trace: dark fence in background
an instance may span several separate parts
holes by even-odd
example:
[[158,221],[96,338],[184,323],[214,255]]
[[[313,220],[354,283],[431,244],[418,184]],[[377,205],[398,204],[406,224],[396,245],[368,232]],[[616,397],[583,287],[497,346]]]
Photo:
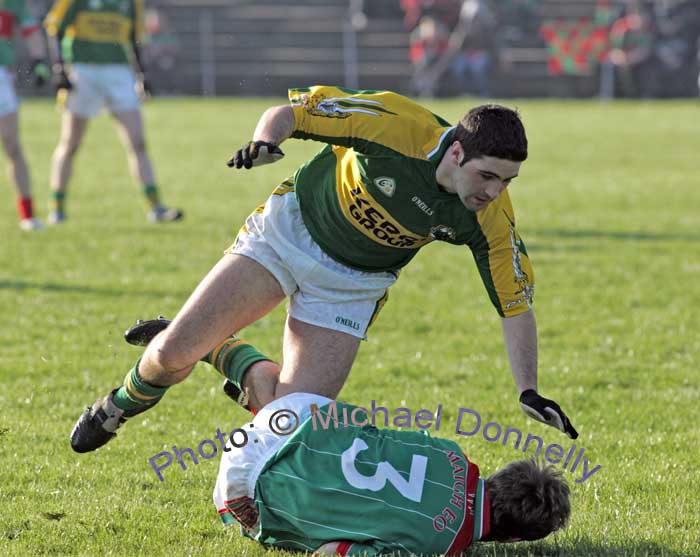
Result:
[[[172,88],[181,93],[212,95],[278,95],[289,87],[316,83],[337,84],[366,89],[390,89],[414,94],[411,82],[413,70],[409,57],[409,34],[404,25],[404,15],[398,0],[367,0],[362,7],[365,17],[353,15],[353,2],[349,0],[252,0],[244,1],[222,0],[159,0],[148,3],[166,15],[180,43]],[[598,81],[595,75],[553,76],[548,72],[546,48],[540,36],[523,37],[522,44],[509,47],[501,53],[508,66],[507,72],[494,74],[494,94],[498,96],[591,96],[598,91]],[[593,16],[596,0],[544,0],[542,10],[552,17],[573,18]]]

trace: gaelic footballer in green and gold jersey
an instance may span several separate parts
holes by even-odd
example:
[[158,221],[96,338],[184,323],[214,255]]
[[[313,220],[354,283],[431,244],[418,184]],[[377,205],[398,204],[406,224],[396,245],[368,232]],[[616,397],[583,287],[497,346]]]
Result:
[[112,64],[126,64],[130,62],[132,41],[139,41],[142,34],[143,8],[143,0],[56,0],[44,22],[48,35],[62,37],[61,52],[65,63]]
[[324,251],[345,265],[367,271],[397,271],[411,260],[420,248],[436,240],[470,247],[491,301],[501,316],[508,317],[527,312],[533,299],[534,275],[525,246],[515,228],[515,218],[507,190],[481,211],[469,211],[457,196],[442,189],[436,179],[436,169],[455,137],[456,127],[407,98],[392,92],[374,91],[354,91],[336,87],[317,86],[288,91],[296,122],[293,138],[317,140],[328,144],[317,156],[299,169],[295,176],[296,191],[304,221],[311,235]]
[[164,394],[178,365],[177,381],[182,381],[193,368],[189,363],[233,340],[227,336],[264,316],[284,298],[289,298],[283,348],[284,365],[265,359],[244,368],[217,360],[215,364],[227,378],[226,394],[248,395],[247,408],[260,408],[287,392],[314,391],[334,399],[338,394],[351,369],[360,344],[402,268],[427,244],[436,240],[470,248],[492,303],[499,313],[513,378],[520,394],[520,406],[528,415],[574,438],[579,435],[557,403],[537,393],[537,328],[531,306],[534,284],[533,273],[525,247],[515,228],[515,217],[506,189],[527,157],[527,136],[518,112],[499,105],[482,105],[470,109],[456,127],[405,97],[388,91],[352,91],[331,85],[289,90],[290,105],[272,106],[263,113],[250,140],[231,157],[227,166],[248,169],[278,161],[284,156],[279,144],[290,138],[315,140],[327,145],[274,191],[265,204],[248,217],[233,245],[202,282],[174,323],[150,343],[123,386],[96,401],[79,419],[70,437],[74,451],[85,452],[97,449],[113,438],[118,425],[101,417],[132,415],[152,407]]
[[55,150],[50,179],[52,196],[49,224],[56,225],[66,221],[66,198],[72,160],[81,142],[87,121],[107,108],[127,137],[126,144],[130,160],[135,160],[135,164],[130,166],[134,179],[140,183],[148,209],[147,217],[150,222],[170,222],[180,220],[183,215],[182,211],[162,205],[150,158],[146,152],[142,118],[140,112],[142,100],[150,96],[151,90],[144,76],[140,57],[139,44],[142,34],[143,12],[143,0],[56,0],[44,22],[51,43],[54,47],[53,83],[57,93],[57,104],[65,109],[60,144]]

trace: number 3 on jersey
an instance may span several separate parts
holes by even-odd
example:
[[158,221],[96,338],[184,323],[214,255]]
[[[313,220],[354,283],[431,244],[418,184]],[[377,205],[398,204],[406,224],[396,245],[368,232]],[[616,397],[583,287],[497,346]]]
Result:
[[382,461],[378,463],[374,476],[366,476],[360,473],[355,466],[356,455],[369,447],[362,439],[356,438],[351,447],[343,452],[341,458],[342,473],[349,484],[358,489],[364,489],[375,492],[382,490],[387,481],[395,487],[401,495],[410,500],[417,502],[421,501],[427,466],[427,457],[413,454],[409,476],[407,480],[388,462]]

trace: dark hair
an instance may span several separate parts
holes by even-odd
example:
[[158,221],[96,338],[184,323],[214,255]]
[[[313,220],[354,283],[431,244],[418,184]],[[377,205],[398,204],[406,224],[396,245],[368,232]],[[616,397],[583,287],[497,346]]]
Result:
[[569,494],[570,490],[560,471],[551,466],[541,465],[533,459],[510,463],[500,471],[486,479],[485,485],[491,506],[491,526],[487,539],[495,541],[506,541],[510,539],[534,540],[543,538],[566,525],[570,514]]
[[501,105],[489,104],[473,107],[461,120],[455,131],[454,140],[459,141],[466,155],[460,165],[465,164],[468,160],[485,156],[495,157],[517,162],[521,162],[527,159],[527,139],[521,119],[517,112]]

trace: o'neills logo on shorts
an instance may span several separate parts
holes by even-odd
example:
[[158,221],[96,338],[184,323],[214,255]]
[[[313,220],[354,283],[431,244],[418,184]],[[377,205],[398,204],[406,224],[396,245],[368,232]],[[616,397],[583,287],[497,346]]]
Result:
[[335,322],[349,328],[360,331],[360,324],[350,319],[338,316],[337,318],[336,316]]

